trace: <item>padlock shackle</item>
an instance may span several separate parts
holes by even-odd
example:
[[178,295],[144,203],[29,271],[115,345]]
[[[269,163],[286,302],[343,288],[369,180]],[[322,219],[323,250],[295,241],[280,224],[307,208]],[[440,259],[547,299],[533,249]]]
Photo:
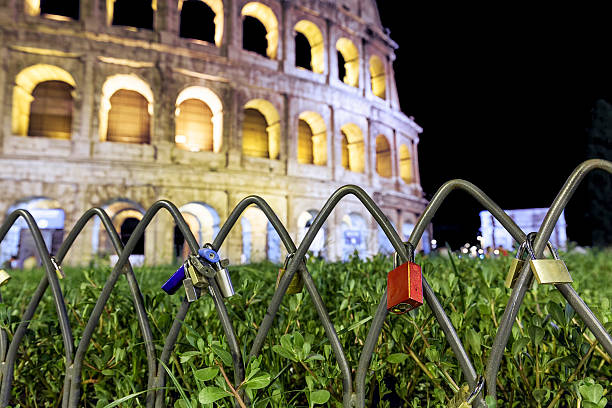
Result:
[[[536,260],[535,252],[533,248],[533,241],[534,241],[537,234],[536,232],[532,232],[527,235],[525,242],[528,254],[529,254],[532,260]],[[559,260],[560,259],[557,252],[556,248],[552,245],[550,241],[547,241],[547,246],[552,255],[555,260]]]
[[[408,241],[403,243],[406,249],[408,256],[408,261],[414,263],[415,261],[415,248],[413,244]],[[396,268],[400,263],[399,254],[398,252],[394,252],[393,261],[393,268]]]

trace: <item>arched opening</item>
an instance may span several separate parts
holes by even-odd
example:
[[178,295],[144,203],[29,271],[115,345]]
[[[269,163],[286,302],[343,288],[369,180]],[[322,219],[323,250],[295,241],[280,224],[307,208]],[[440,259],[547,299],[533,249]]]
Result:
[[177,146],[185,150],[194,151],[213,151],[213,125],[212,120],[213,114],[209,107],[202,101],[197,99],[187,99],[180,104],[176,110],[176,130],[175,139]]
[[313,143],[312,139],[313,135],[310,127],[306,121],[299,119],[298,122],[298,151],[297,153],[298,163],[303,164],[313,164]]
[[257,109],[245,109],[244,113],[243,128],[243,153],[247,156],[256,157],[269,158],[268,141],[268,136],[266,131],[267,125],[265,118]]
[[220,152],[222,146],[223,130],[223,106],[221,100],[213,91],[208,88],[197,86],[193,86],[184,89],[177,97],[176,106],[176,126],[175,141],[179,147],[187,150],[196,151],[204,150],[209,151]]
[[79,20],[79,0],[40,0],[40,14],[45,17],[60,20]]
[[364,139],[360,128],[356,124],[350,123],[342,126],[341,133],[343,137],[342,142],[342,164],[344,168],[353,172],[362,173],[365,171],[364,149]]
[[[122,198],[112,200],[101,206],[103,210],[107,213],[112,222],[115,229],[124,245],[126,244],[137,225],[144,215],[144,209],[137,202]],[[110,255],[110,263],[113,267],[119,259],[115,252],[112,243],[109,239],[105,229],[101,224],[100,219],[96,217],[94,221],[92,239],[92,254],[99,256],[105,256]],[[144,234],[138,241],[134,250],[131,254],[129,258],[130,263],[134,266],[144,265],[145,243]]]
[[157,0],[107,0],[107,14],[109,25],[127,26],[137,28],[148,29],[153,30],[153,25],[154,11],[156,10]]
[[[35,197],[21,200],[9,207],[8,214],[18,209],[24,209],[30,212],[39,228],[46,247],[51,255],[56,254],[63,240],[65,213],[58,201],[47,197]],[[13,268],[30,268],[41,264],[41,260],[37,252],[34,239],[24,219],[20,217],[11,227],[0,244],[0,264],[9,260]]]
[[[313,209],[302,212],[298,217],[297,224],[298,236],[298,240],[297,244],[299,245],[308,231],[318,212],[318,211]],[[325,244],[326,234],[325,224],[317,233],[309,249],[309,250],[313,255],[325,258],[326,257]]]
[[[344,38],[340,38],[336,44],[336,48],[339,54],[338,58],[339,74],[339,79],[350,86],[359,87],[359,54],[358,50],[351,40]],[[341,64],[344,68],[344,70],[339,69]]]
[[246,156],[277,159],[280,151],[280,118],[277,111],[270,102],[260,99],[256,99],[248,102],[245,106],[242,128],[242,132],[243,154]]
[[70,139],[72,128],[73,99],[72,94],[74,87],[66,82],[58,81],[47,81],[37,84],[32,93],[32,101],[30,107],[30,113],[28,131],[29,136],[47,137],[57,139]]
[[270,232],[271,227],[267,218],[263,212],[259,208],[251,206],[244,211],[241,217],[242,237],[242,249],[241,262],[248,263],[260,262],[267,259],[275,261],[276,258],[280,258],[280,250],[278,234]]
[[[126,245],[129,239],[134,231],[140,220],[138,218],[130,217],[125,219],[122,223],[120,227],[120,238],[124,246]],[[132,252],[133,255],[144,255],[144,234],[138,241]]]
[[376,170],[379,176],[386,178],[392,177],[391,154],[391,149],[387,139],[383,134],[376,136]]
[[108,78],[103,85],[100,106],[99,132],[101,141],[117,141],[131,143],[150,143],[150,123],[153,113],[153,93],[148,84],[134,74],[128,75],[118,74]]
[[306,20],[301,20],[294,26],[295,34],[296,58],[296,66],[310,70],[316,73],[324,73],[324,45],[322,33],[316,25],[310,21]]
[[268,41],[266,37],[266,28],[257,18],[249,16],[243,16],[243,49],[249,51],[253,52],[262,56],[267,57]]
[[[12,123],[12,130],[14,135],[25,136],[29,134],[31,107],[35,98],[34,93],[35,89],[39,99],[35,107],[36,114],[40,115],[42,107],[44,112],[54,115],[62,109],[64,117],[68,114],[68,97],[70,101],[69,117],[72,122],[72,90],[76,88],[76,83],[73,78],[67,71],[55,66],[44,64],[37,64],[24,69],[16,76],[13,90]],[[58,85],[54,82],[60,82],[66,84],[71,88],[70,92],[66,92],[68,88],[64,85]],[[54,84],[46,84],[36,89],[40,85],[50,81]],[[36,124],[35,129],[41,126]],[[70,129],[67,136],[70,138]],[[57,103],[57,107],[53,105]]]
[[276,59],[278,48],[279,35],[278,32],[278,21],[274,13],[271,8],[261,3],[255,2],[249,2],[242,9],[241,14],[243,17],[243,49],[255,52],[263,56],[266,56],[271,59]]
[[305,35],[301,33],[296,31],[295,36],[295,63],[296,67],[307,69],[312,71],[312,67],[310,45]]
[[[190,202],[180,207],[179,210],[183,216],[192,233],[196,239],[200,247],[206,243],[212,243],[219,230],[220,219],[217,212],[208,204],[201,202]],[[174,236],[174,253],[176,258],[182,261],[188,256],[190,250],[181,231],[175,225]]]
[[372,91],[374,95],[382,99],[385,99],[386,85],[386,80],[385,67],[381,59],[375,55],[370,58],[369,71],[370,69],[371,85]]
[[[327,164],[327,133],[325,121],[318,113],[310,111],[306,111],[299,114],[298,129],[298,162],[300,162],[300,157],[303,157],[304,162],[323,166]],[[310,142],[305,138],[310,137]],[[309,148],[312,153],[307,153]],[[310,156],[313,156],[310,162]]]
[[413,182],[412,167],[412,162],[409,148],[406,145],[402,144],[399,150],[399,157],[400,177],[405,183],[409,184]]
[[211,43],[215,43],[215,21],[216,14],[210,6],[201,0],[184,0],[180,12],[180,37],[194,39]]
[[346,261],[357,251],[358,255],[361,259],[365,259],[367,256],[367,236],[368,232],[366,222],[363,216],[358,213],[353,212],[345,215],[342,219],[341,229],[342,233],[342,260]]
[[106,141],[116,142],[142,144],[146,144],[150,143],[150,116],[148,110],[148,102],[145,97],[136,91],[121,89],[116,92],[111,96],[110,101],[111,106],[108,115],[108,131]]

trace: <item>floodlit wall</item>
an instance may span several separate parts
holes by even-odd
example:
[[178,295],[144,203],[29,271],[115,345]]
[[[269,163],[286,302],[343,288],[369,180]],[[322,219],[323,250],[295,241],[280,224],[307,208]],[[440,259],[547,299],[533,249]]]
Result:
[[[0,83],[4,90],[0,94],[0,161],[2,165],[0,215],[33,197],[48,197],[62,213],[64,235],[86,209],[99,205],[111,212],[118,231],[127,234],[146,209],[161,198],[177,203],[200,240],[209,241],[238,201],[252,194],[261,195],[272,207],[295,240],[301,240],[311,219],[333,191],[345,184],[359,184],[373,197],[399,232],[406,223],[413,224],[426,205],[420,185],[417,149],[421,127],[400,111],[392,66],[397,46],[381,26],[374,1],[345,0],[341,5],[325,1],[171,0],[142,1],[114,0],[60,4],[52,10],[42,10],[38,0],[0,2]],[[383,240],[370,216],[356,199],[349,196],[327,221],[312,252],[331,259],[342,259],[356,248],[363,257],[379,252]],[[251,214],[232,232],[222,251],[233,262],[267,259],[282,260],[285,254],[270,226]],[[172,219],[158,214],[144,236],[142,261],[146,264],[169,263],[185,255],[182,237],[176,235]],[[84,263],[96,256],[108,257],[110,247],[99,224],[94,221],[84,229],[90,238],[77,241],[66,262]],[[261,26],[262,53],[243,50],[243,39],[254,37],[244,19],[256,19]],[[19,247],[18,233],[10,249],[1,248],[4,257]],[[194,21],[191,11],[207,19]],[[302,42],[296,47],[296,35]]]

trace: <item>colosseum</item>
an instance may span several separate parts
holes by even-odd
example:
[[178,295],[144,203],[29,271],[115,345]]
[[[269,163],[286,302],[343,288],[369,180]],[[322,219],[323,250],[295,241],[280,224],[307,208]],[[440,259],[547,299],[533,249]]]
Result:
[[[315,214],[333,191],[348,182],[365,188],[400,232],[407,235],[426,204],[419,181],[417,146],[422,129],[400,110],[392,64],[397,46],[381,24],[375,0],[0,0],[0,117],[4,118],[0,133],[1,187],[0,214],[24,207],[32,212],[50,250],[56,250],[65,234],[85,210],[95,206],[105,208],[124,241],[129,236],[147,208],[161,198],[177,204],[200,243],[209,242],[234,206],[249,194],[262,195],[298,242]],[[355,250],[364,256],[389,249],[389,243],[357,199],[347,199],[333,213],[311,248],[313,252],[329,259],[344,259]],[[270,259],[278,262],[284,254],[278,238],[260,209],[249,207],[221,249],[234,263]],[[151,265],[172,263],[185,252],[183,241],[169,214],[158,214],[136,249],[132,261]],[[99,222],[90,222],[66,261],[76,265],[110,255],[110,245]],[[32,239],[24,224],[17,223],[10,229],[1,245],[0,259],[21,262],[34,255]]]

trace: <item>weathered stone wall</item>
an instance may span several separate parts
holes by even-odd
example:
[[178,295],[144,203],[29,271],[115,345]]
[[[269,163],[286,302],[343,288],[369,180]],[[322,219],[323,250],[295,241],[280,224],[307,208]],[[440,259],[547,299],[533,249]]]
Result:
[[[106,2],[101,0],[81,1],[81,21],[59,21],[23,13],[26,0],[0,1],[0,161],[1,215],[14,203],[28,197],[45,196],[59,201],[66,215],[66,233],[87,208],[106,205],[118,199],[129,199],[145,209],[161,198],[171,200],[179,207],[190,202],[203,202],[214,208],[222,222],[243,197],[254,194],[264,197],[297,240],[297,219],[304,210],[319,209],[333,191],[346,183],[357,184],[373,195],[399,231],[403,221],[413,222],[426,205],[420,185],[417,152],[419,126],[400,111],[392,66],[396,44],[383,32],[374,1],[290,1],[260,0],[275,12],[279,27],[277,59],[272,60],[242,49],[241,9],[247,0],[224,1],[224,26],[221,46],[182,38],[178,35],[180,14],[176,0],[158,0],[154,31],[107,25]],[[66,70],[75,80],[72,140],[57,140],[13,135],[12,127],[15,79],[22,70],[36,64],[48,64]],[[100,141],[102,89],[107,79],[116,74],[137,75],[153,92],[151,144],[141,145]],[[189,152],[174,145],[176,97],[189,86],[201,86],[212,90],[223,104],[223,142],[219,152]],[[257,98],[269,101],[279,113],[281,130],[280,153],[278,160],[247,157],[242,154],[242,122],[245,102]],[[297,136],[298,116],[305,111],[317,112],[324,120],[327,131],[327,165],[297,164]],[[323,74],[295,68],[294,24],[305,18],[319,27],[325,46]],[[166,213],[157,215],[145,237],[145,259],[150,265],[173,262],[173,221]],[[367,242],[369,254],[377,251],[376,225],[356,199],[348,197],[327,222],[327,254],[334,259],[340,256],[340,224],[345,213],[358,212],[370,222]],[[364,137],[365,173],[354,173],[341,167],[341,127],[348,122],[358,125]],[[359,87],[352,87],[338,79],[336,40],[342,36],[351,39],[359,51]],[[386,64],[386,99],[372,95],[368,61],[375,54]],[[391,145],[392,177],[383,179],[376,172],[376,135],[383,134]],[[69,256],[68,263],[87,262],[92,256],[91,223]],[[408,184],[399,177],[398,150],[402,143],[411,149],[413,181]],[[222,249],[236,263],[242,252],[240,222]]]

